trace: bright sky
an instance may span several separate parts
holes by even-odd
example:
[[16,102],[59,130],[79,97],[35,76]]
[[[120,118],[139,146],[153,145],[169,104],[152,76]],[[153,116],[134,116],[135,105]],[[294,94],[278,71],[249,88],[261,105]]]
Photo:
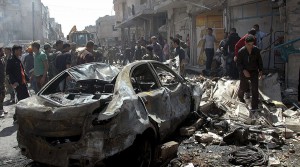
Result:
[[95,25],[96,20],[100,17],[102,17],[106,15],[114,15],[113,4],[113,0],[41,0],[43,4],[49,8],[50,13],[50,17],[51,17],[55,18],[56,22],[62,24],[62,30],[65,36],[66,36],[74,25],[76,25],[78,31],[79,30],[83,30],[86,26],[91,25]]

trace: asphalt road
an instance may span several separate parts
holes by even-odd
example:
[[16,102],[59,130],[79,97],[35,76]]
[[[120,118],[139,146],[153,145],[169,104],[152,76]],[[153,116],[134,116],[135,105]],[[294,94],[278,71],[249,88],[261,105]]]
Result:
[[11,104],[7,102],[10,96],[8,94],[5,99],[5,103],[4,110],[8,111],[8,113],[4,118],[0,118],[0,166],[3,167],[18,167],[26,165],[30,160],[27,159],[23,156],[21,154],[18,146],[16,136],[17,138],[17,130],[18,126],[17,124],[13,124],[13,117],[15,110],[15,104]]

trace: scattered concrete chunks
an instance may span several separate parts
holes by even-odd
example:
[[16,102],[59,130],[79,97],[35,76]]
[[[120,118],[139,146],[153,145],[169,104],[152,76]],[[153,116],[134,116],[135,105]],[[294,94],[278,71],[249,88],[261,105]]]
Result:
[[180,128],[180,135],[183,136],[190,136],[194,134],[196,130],[197,129],[193,126],[189,126],[191,127],[184,127]]
[[288,139],[293,137],[293,136],[295,132],[290,129],[286,128],[277,128],[284,138]]
[[200,143],[211,143],[212,142],[214,138],[213,139],[213,135],[206,133],[202,134],[195,134],[195,140]]
[[287,128],[288,128],[295,132],[300,132],[300,122],[299,118],[297,119],[286,119],[286,122],[285,123]]
[[283,113],[283,115],[287,117],[291,117],[299,113],[297,112],[299,111],[295,111],[288,109],[289,110],[285,110]]
[[205,122],[203,118],[201,118],[197,120],[192,126],[196,128],[194,129],[199,129],[202,125],[203,127],[203,125]]
[[280,160],[276,157],[274,157],[270,156],[269,159],[269,166],[272,167],[276,167],[281,166],[281,164]]
[[180,144],[174,141],[169,141],[171,142],[164,143],[160,148],[160,159],[165,160],[172,158],[175,156],[176,156],[179,145]]

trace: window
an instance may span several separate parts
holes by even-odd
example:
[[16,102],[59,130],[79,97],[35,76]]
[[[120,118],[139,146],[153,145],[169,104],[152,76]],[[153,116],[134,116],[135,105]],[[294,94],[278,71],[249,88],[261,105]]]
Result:
[[178,85],[180,83],[181,79],[175,72],[163,65],[156,63],[152,63],[153,66],[157,74],[162,85],[169,88],[170,89],[175,89]]
[[149,67],[146,63],[135,68],[133,72],[132,71],[131,80],[132,84],[134,89],[136,93],[148,91],[150,91],[158,88],[158,85],[156,80],[153,74],[149,68]]
[[112,25],[112,27],[113,31],[117,31],[118,29],[115,28],[115,25]]

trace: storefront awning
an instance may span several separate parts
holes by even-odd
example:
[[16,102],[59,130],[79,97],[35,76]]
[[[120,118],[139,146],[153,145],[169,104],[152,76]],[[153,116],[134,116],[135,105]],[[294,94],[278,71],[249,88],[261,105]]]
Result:
[[124,21],[116,25],[116,28],[124,28],[131,27],[136,25],[136,21],[137,22],[142,19],[144,19],[152,15],[153,15],[153,11],[151,10],[145,10],[135,15],[130,17]]

